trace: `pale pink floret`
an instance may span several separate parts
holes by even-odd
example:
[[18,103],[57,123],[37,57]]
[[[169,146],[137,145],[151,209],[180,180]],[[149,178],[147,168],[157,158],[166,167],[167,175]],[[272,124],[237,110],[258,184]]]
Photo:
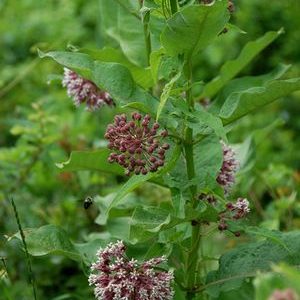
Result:
[[236,157],[235,153],[231,147],[227,145],[222,141],[221,141],[223,152],[223,163],[219,175],[218,173],[217,182],[222,186],[223,186],[225,192],[228,193],[230,189],[235,182],[235,174],[238,168],[239,164],[236,158]]
[[297,295],[295,291],[289,288],[288,289],[282,290],[276,289],[268,299],[269,300],[299,300],[299,296]]
[[82,103],[86,103],[87,108],[89,111],[93,111],[105,105],[113,106],[114,104],[113,100],[107,92],[103,91],[96,86],[93,82],[82,77],[75,72],[64,67],[64,77],[62,83],[63,86],[67,88],[67,93],[69,97],[73,98],[74,103],[77,107]]
[[105,248],[99,250],[97,254],[98,260],[91,267],[91,269],[94,273],[89,276],[89,284],[95,286],[94,292],[96,299],[101,300],[159,300],[172,300],[174,293],[171,287],[171,284],[173,280],[173,274],[174,273],[155,269],[160,264],[167,261],[166,260],[165,256],[152,259],[140,264],[134,259],[129,260],[126,256],[125,251],[125,247],[122,241],[118,241],[116,244],[111,243]]

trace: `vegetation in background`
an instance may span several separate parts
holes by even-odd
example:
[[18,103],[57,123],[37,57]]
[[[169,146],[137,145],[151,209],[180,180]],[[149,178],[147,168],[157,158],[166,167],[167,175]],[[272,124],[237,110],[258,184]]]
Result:
[[[300,207],[299,202],[300,170],[299,137],[300,124],[299,85],[299,4],[296,0],[284,1],[235,1],[230,21],[224,0],[207,7],[191,1],[144,0],[142,6],[135,0],[63,1],[1,1],[0,46],[2,54],[0,84],[0,233],[0,299],[33,299],[30,274],[27,269],[28,262],[10,197],[14,199],[31,258],[38,299],[94,299],[93,290],[88,284],[91,263],[96,261],[96,251],[112,241],[123,240],[127,248],[127,255],[141,261],[164,255],[168,256],[168,265],[162,265],[163,270],[175,270],[174,299],[278,299],[281,292],[295,300],[300,294],[298,284]],[[106,162],[109,154],[105,133],[114,116],[138,111],[150,115],[169,131],[165,165],[156,173],[126,177],[120,166]],[[88,113],[83,104],[76,108],[62,86],[64,66],[93,81],[112,95],[116,105]],[[221,139],[231,144],[240,164],[235,183],[228,196],[214,180],[222,165]],[[251,210],[246,220],[235,222],[220,214],[226,209],[225,202],[235,202],[238,197],[248,198]],[[188,268],[182,264],[195,241],[192,237],[192,228],[201,227],[201,259],[198,266],[192,257]],[[185,170],[189,139],[193,139],[195,176]],[[207,23],[202,23],[201,13],[207,13]],[[218,225],[226,223],[226,230],[219,232]],[[207,196],[213,196],[217,204],[209,202]]]

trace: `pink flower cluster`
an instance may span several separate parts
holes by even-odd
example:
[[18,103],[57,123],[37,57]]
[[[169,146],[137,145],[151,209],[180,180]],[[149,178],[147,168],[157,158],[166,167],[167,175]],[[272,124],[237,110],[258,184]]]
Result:
[[[229,227],[228,226],[226,222],[228,220],[238,220],[244,218],[250,211],[249,205],[249,201],[247,199],[243,198],[238,198],[235,204],[230,202],[226,204],[226,210],[220,213],[219,218],[220,218],[219,223],[218,229],[221,231],[225,230]],[[238,236],[241,234],[237,231],[234,235]]]
[[288,289],[282,290],[276,289],[273,293],[268,299],[269,300],[299,300],[299,298],[295,291],[289,288]]
[[151,116],[145,115],[143,119],[140,113],[132,113],[132,120],[128,121],[126,115],[117,115],[114,119],[114,124],[110,124],[107,128],[105,135],[105,138],[109,141],[108,148],[117,151],[110,154],[108,161],[112,163],[116,162],[126,169],[125,174],[130,175],[133,171],[136,175],[140,174],[146,175],[149,171],[154,172],[164,165],[165,161],[165,152],[171,147],[166,143],[161,144],[161,139],[167,136],[168,132],[165,130],[158,132],[160,126],[157,122],[150,126]]
[[158,265],[166,261],[165,257],[154,258],[140,264],[134,259],[129,260],[126,256],[125,252],[126,248],[122,241],[118,241],[117,243],[111,243],[104,249],[100,249],[97,254],[98,258],[97,262],[91,266],[92,271],[98,273],[89,275],[89,284],[95,286],[94,293],[96,298],[100,300],[158,300],[172,300],[174,293],[171,287],[171,285],[173,278],[173,273],[156,269]]
[[235,154],[232,148],[224,143],[225,142],[221,141],[223,152],[223,163],[220,171],[216,180],[224,189],[225,193],[228,193],[235,181],[235,174],[238,168],[238,162],[236,159]]
[[67,88],[67,92],[69,97],[73,98],[75,106],[79,106],[82,103],[86,103],[87,108],[89,111],[93,111],[105,105],[113,106],[114,104],[113,100],[108,93],[99,89],[92,81],[85,79],[79,75],[75,72],[64,67],[64,77],[62,82],[63,86]]

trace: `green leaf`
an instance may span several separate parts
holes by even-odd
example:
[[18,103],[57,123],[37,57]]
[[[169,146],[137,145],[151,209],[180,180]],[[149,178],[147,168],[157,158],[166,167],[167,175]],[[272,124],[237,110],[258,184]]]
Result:
[[157,99],[148,93],[143,89],[137,85],[135,83],[129,70],[123,65],[118,63],[95,61],[88,55],[81,53],[53,51],[51,52],[41,54],[41,57],[48,57],[52,58],[60,64],[75,71],[85,78],[91,80],[100,88],[110,93],[115,102],[122,105],[132,102],[139,102],[148,107],[148,111],[153,113],[156,109]]
[[146,104],[138,102],[129,102],[128,104],[122,105],[122,108],[130,108],[139,110],[139,111],[144,113],[147,114],[147,113],[150,114],[155,117],[155,115],[153,115],[153,112],[149,112],[149,108]]
[[130,72],[135,82],[143,88],[147,89],[153,86],[153,81],[151,75],[151,68],[143,68],[134,64],[123,54],[121,50],[109,47],[104,47],[106,48],[94,50],[90,49],[81,49],[81,51],[91,56],[95,60],[103,62],[113,62],[121,64],[127,68]]
[[220,141],[218,137],[214,135],[210,135],[202,140],[202,141],[195,146],[194,151],[194,157],[196,174],[198,183],[203,187],[209,188],[213,189],[216,184],[216,179],[222,165],[223,157],[222,147]]
[[240,54],[236,59],[226,62],[222,67],[219,75],[211,81],[205,85],[203,92],[201,97],[207,97],[211,98],[228,82],[233,78],[246,66],[250,63],[253,58],[263,50],[271,43],[281,34],[282,34],[283,30],[276,31],[272,31],[265,34],[265,35],[254,41],[248,42],[242,50]]
[[74,151],[72,152],[68,161],[56,164],[57,167],[64,171],[92,170],[105,172],[114,174],[119,175],[124,175],[124,171],[119,165],[115,164],[110,164],[107,160],[110,152],[107,148],[95,151]]
[[289,249],[282,239],[282,233],[279,231],[274,230],[270,230],[266,228],[253,226],[249,226],[233,221],[228,221],[229,229],[233,232],[239,231],[247,233],[247,234],[256,236],[266,238],[280,245],[286,249],[287,251],[291,251]]
[[300,89],[300,78],[292,78],[294,79],[280,80],[276,80],[267,82],[264,86],[250,88],[246,90],[240,92],[232,93],[225,101],[220,111],[219,115],[223,120],[223,124],[228,124],[259,108],[272,102],[281,97],[283,97],[295,91]]
[[[67,233],[61,228],[57,226],[53,225],[46,225],[36,229],[28,229],[24,230],[25,238],[28,250],[29,253],[34,256],[41,256],[49,254],[62,255],[74,260],[78,261],[82,260],[80,254],[77,250],[74,245],[69,239]],[[20,239],[19,233],[15,236]]]
[[188,126],[194,129],[194,134],[198,134],[199,133],[205,135],[210,133],[213,131],[215,134],[226,142],[227,140],[225,128],[223,126],[222,120],[217,116],[214,115],[202,109],[189,113],[190,117],[188,117]]
[[139,17],[138,11],[139,9],[139,5],[138,1],[122,0],[117,1],[107,0],[99,0],[100,24],[100,29],[105,36],[114,42],[113,46],[117,43],[122,50],[122,51],[130,61],[138,65],[143,66],[147,65],[145,42],[144,38],[143,25]]
[[239,162],[239,173],[238,171],[239,176],[244,173],[245,173],[251,169],[254,165],[255,161],[255,157],[256,153],[255,154],[256,149],[256,145],[254,139],[250,135],[243,143],[239,144],[232,145],[233,148],[236,154],[236,157]]
[[[87,266],[96,259],[96,253],[99,248],[104,246],[109,242],[106,240],[94,240],[87,243],[73,243],[69,238],[67,232],[60,227],[55,225],[50,224],[38,228],[28,229],[24,230],[25,238],[29,254],[33,256],[56,255],[61,255],[73,260],[80,262],[84,262]],[[21,240],[20,234],[18,233],[12,236]]]
[[100,212],[96,219],[95,218],[95,223],[96,223],[102,226],[107,224],[108,219],[131,216],[134,210],[139,203],[140,205],[140,199],[134,195],[130,194],[126,195],[126,196],[120,204],[111,209],[109,215],[108,215],[107,211],[116,195],[116,193],[112,193],[110,194],[109,194],[104,197],[98,196],[94,197],[94,204],[96,205]]
[[238,289],[246,278],[255,276],[258,271],[269,271],[272,265],[281,262],[285,262],[291,265],[299,265],[300,261],[299,251],[300,251],[300,231],[293,231],[295,232],[284,233],[280,235],[283,242],[288,247],[289,251],[281,245],[268,240],[259,242],[246,244],[228,252],[221,257],[219,263],[219,270],[212,272],[210,272],[207,278],[207,292],[217,297],[221,291],[227,291],[233,289]]
[[121,187],[116,196],[110,205],[108,210],[107,213],[109,213],[109,210],[113,207],[117,205],[126,195],[138,187],[143,183],[150,180],[160,176],[168,172],[173,168],[177,161],[180,155],[181,151],[181,147],[178,145],[176,145],[171,155],[169,160],[164,167],[155,173],[149,173],[146,175],[135,175],[133,176]]
[[187,222],[187,220],[177,218],[171,215],[170,211],[159,207],[149,206],[140,206],[135,209],[132,217],[132,221],[130,227],[130,239],[131,243],[135,243],[145,241],[149,239],[167,229],[173,228],[175,226],[179,224]]
[[120,64],[116,63],[110,63],[95,61],[93,66],[92,73],[92,81],[96,83],[98,86],[107,91],[111,94],[112,98],[117,100],[120,102],[128,102],[135,88],[133,80],[131,75],[128,69]]
[[215,39],[225,26],[229,19],[229,13],[227,9],[227,1],[221,0],[223,1],[217,1],[212,5],[192,5],[184,8],[175,14],[168,20],[165,28],[162,33],[161,42],[167,53],[174,56],[180,54],[184,54],[187,56],[193,56],[206,47]]
[[166,103],[170,96],[173,86],[178,79],[180,78],[181,74],[181,72],[178,72],[164,87],[160,97],[160,102],[157,109],[156,121],[158,121],[158,120],[163,109]]
[[41,51],[37,52],[41,58],[49,57],[55,60],[59,64],[71,69],[80,74],[84,77],[89,79],[90,77],[91,79],[91,71],[93,66],[93,62],[92,58],[88,55],[83,53],[72,52],[56,51],[52,51],[45,53]]
[[[287,290],[293,291],[294,296],[289,297],[292,299],[297,299],[296,294],[299,296],[300,292],[299,281],[300,283],[300,273],[298,268],[289,266],[283,262],[278,265],[276,265],[272,268],[274,272],[270,273],[258,274],[254,281],[255,291],[255,300],[261,300],[270,299],[275,290]],[[273,295],[272,299],[274,299]]]
[[158,50],[152,51],[150,55],[150,62],[152,78],[155,84],[156,82],[157,84],[158,78],[159,67],[161,62],[162,57],[164,54],[164,50],[165,49],[161,48]]
[[161,229],[163,225],[169,224],[171,219],[170,212],[166,210],[162,209],[158,207],[137,207],[134,212],[132,218],[130,229],[130,239],[132,243],[136,243],[139,241],[144,241],[150,238]]
[[246,76],[234,79],[227,83],[225,87],[221,90],[216,99],[212,103],[208,110],[214,114],[218,114],[222,106],[227,98],[233,93],[241,92],[250,88],[256,87],[263,86],[269,82],[278,79],[284,79],[283,77],[292,65],[286,65],[280,64],[273,70],[269,73],[257,76]]

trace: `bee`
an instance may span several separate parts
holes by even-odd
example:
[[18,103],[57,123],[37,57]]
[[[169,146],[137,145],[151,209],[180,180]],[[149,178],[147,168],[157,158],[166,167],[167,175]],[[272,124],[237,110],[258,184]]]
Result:
[[84,209],[88,209],[93,203],[93,201],[92,197],[88,196],[84,201]]

